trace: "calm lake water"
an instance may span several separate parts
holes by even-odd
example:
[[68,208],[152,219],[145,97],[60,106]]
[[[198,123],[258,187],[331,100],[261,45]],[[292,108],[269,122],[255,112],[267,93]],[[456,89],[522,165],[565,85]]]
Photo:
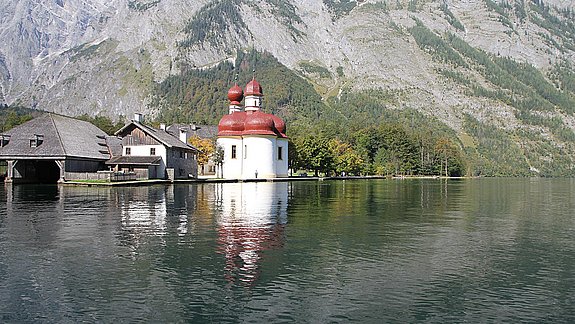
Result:
[[276,183],[203,184],[118,188],[35,186],[0,186],[0,322],[65,322],[99,322],[359,322],[574,322],[575,314],[575,179],[475,179],[471,180],[372,180]]

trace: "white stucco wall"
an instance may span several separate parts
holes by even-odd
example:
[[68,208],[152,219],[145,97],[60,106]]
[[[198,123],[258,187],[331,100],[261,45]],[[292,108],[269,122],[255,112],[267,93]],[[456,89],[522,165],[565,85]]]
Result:
[[157,178],[165,178],[166,174],[166,168],[167,154],[166,147],[162,145],[135,145],[133,146],[126,146],[122,149],[124,150],[123,155],[126,155],[126,148],[130,148],[131,151],[130,156],[150,156],[150,149],[155,147],[155,156],[160,156],[162,159],[159,166],[157,168]]
[[[288,143],[287,139],[263,135],[247,135],[243,137],[219,137],[217,143],[224,148],[223,179],[255,179],[257,174],[257,178],[267,178],[288,177]],[[233,145],[236,145],[236,158],[232,159],[231,155]],[[278,152],[280,145],[282,148],[282,159],[278,160]]]
[[251,135],[249,136],[244,136],[243,142],[244,146],[244,150],[247,149],[247,155],[245,155],[243,169],[243,179],[264,178],[276,178],[275,165],[275,158],[274,154],[276,150],[276,137],[255,135]]
[[[243,153],[243,148],[242,141],[241,137],[221,137],[217,139],[217,143],[224,149],[223,172],[223,178],[228,179],[242,179]],[[232,146],[236,144],[236,158],[232,160]]]
[[[277,140],[276,151],[274,157],[276,160],[276,177],[287,177],[288,175],[289,170],[288,163],[288,140],[285,138],[278,138]],[[278,158],[278,154],[277,152],[279,147],[282,147],[282,159],[280,160],[276,158]]]

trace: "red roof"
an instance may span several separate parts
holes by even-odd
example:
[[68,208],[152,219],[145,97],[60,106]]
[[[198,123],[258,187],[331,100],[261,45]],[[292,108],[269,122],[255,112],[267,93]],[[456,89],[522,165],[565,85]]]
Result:
[[285,135],[286,129],[285,122],[278,117],[270,114],[259,111],[251,111],[247,112],[236,112],[223,116],[218,125],[218,136],[231,136],[254,135],[272,135],[284,138],[288,137]]
[[254,95],[257,96],[263,96],[263,91],[261,86],[254,78],[246,85],[245,90],[245,95],[248,96]]
[[241,102],[244,94],[242,88],[237,85],[237,83],[229,89],[228,94],[228,98],[232,105],[241,105],[240,101]]

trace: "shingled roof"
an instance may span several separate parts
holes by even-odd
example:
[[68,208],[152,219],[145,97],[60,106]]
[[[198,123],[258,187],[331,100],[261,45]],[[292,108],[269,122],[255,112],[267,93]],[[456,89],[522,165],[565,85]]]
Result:
[[[104,160],[108,160],[110,156],[105,140],[106,134],[96,126],[88,122],[64,116],[51,113],[47,113],[14,128],[2,134],[10,140],[0,148],[0,158],[78,158]],[[41,144],[34,146],[30,142],[37,139],[41,139]]]
[[193,136],[197,136],[203,139],[213,139],[217,138],[218,126],[211,125],[181,124],[173,124],[168,127],[167,131],[175,136],[179,136],[179,130],[184,129],[187,133],[188,139]]
[[133,128],[137,127],[138,128],[164,145],[168,147],[174,147],[191,151],[198,151],[195,147],[179,140],[179,138],[163,130],[154,128],[140,123],[136,121],[132,121],[116,132],[115,135],[122,136],[130,132]]

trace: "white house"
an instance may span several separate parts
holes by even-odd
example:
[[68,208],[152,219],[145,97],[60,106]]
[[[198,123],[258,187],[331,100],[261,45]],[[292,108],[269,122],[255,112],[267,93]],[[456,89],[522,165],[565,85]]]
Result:
[[112,157],[106,164],[113,166],[116,171],[129,171],[136,172],[138,178],[161,179],[168,179],[172,180],[176,179],[197,178],[197,149],[186,143],[187,135],[184,129],[179,135],[179,138],[169,133],[164,129],[157,129],[143,124],[141,114],[136,114],[134,120],[129,123],[115,133],[115,135],[121,138],[121,155]]
[[244,91],[236,84],[228,91],[229,107],[229,114],[223,116],[218,125],[218,136],[217,143],[224,149],[223,170],[222,178],[231,179],[246,179],[288,177],[288,142],[286,134],[286,124],[278,117],[261,111],[263,95],[262,87],[254,78],[245,86],[245,110],[240,103],[244,97]]

